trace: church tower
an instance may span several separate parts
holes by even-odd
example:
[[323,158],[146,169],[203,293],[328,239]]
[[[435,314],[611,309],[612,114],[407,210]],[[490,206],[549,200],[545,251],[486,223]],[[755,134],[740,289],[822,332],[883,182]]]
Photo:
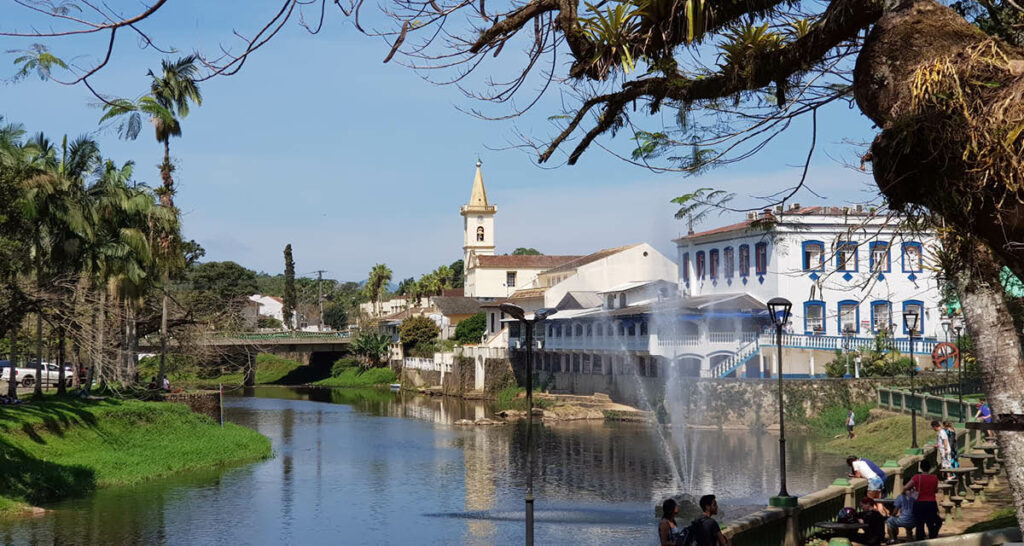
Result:
[[494,236],[494,216],[496,212],[496,206],[489,205],[482,177],[481,168],[482,163],[479,159],[476,163],[476,171],[469,203],[461,207],[460,212],[464,219],[464,267],[468,270],[471,266],[471,256],[476,255],[494,255],[495,251]]

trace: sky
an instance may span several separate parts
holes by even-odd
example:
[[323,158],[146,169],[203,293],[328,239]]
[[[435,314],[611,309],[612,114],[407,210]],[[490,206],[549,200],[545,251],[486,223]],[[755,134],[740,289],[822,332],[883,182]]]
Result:
[[[736,205],[758,206],[757,196],[774,193],[799,181],[811,131],[810,119],[802,119],[755,157],[696,177],[656,173],[625,163],[597,147],[586,153],[576,166],[538,166],[532,153],[508,147],[519,131],[543,137],[551,129],[546,117],[558,113],[558,94],[550,93],[532,112],[516,120],[486,121],[462,112],[480,105],[454,87],[433,85],[409,67],[382,62],[390,47],[380,39],[361,35],[342,14],[328,12],[323,32],[311,36],[294,21],[249,60],[239,74],[202,83],[204,102],[183,121],[183,137],[171,142],[177,188],[176,203],[182,211],[184,236],[195,239],[207,250],[206,261],[230,260],[256,270],[279,274],[283,269],[283,247],[292,243],[298,274],[326,270],[325,277],[360,281],[375,263],[387,263],[397,279],[420,275],[462,257],[462,221],[458,208],[469,199],[476,159],[481,159],[489,200],[498,206],[495,230],[497,253],[507,253],[518,247],[533,247],[547,254],[586,254],[600,249],[643,241],[674,257],[672,239],[687,229],[669,200],[698,188],[711,187],[737,193]],[[157,185],[162,148],[145,129],[137,141],[120,141],[112,128],[100,128],[97,101],[82,86],[68,87],[32,78],[0,83],[0,116],[59,140],[60,135],[94,134],[105,156],[121,161],[135,159],[138,180]],[[851,142],[871,141],[871,122],[845,104],[834,104],[819,114],[818,144],[807,180],[819,197],[804,191],[791,202],[842,205],[878,199],[871,176],[847,167],[863,150]],[[231,45],[231,29],[250,35],[280,8],[275,2],[253,0],[243,3],[182,0],[170,3],[141,26],[163,46],[185,51]],[[103,93],[134,98],[146,90],[148,69],[159,67],[160,52],[140,49],[137,37],[121,35],[111,63],[91,81]],[[105,37],[44,40],[58,56],[85,64],[104,51]],[[41,26],[9,0],[0,0],[0,29],[9,31]],[[26,48],[42,39],[0,38],[0,52]],[[707,217],[698,230],[738,221],[738,213]],[[0,54],[0,80],[14,75],[13,53]],[[625,150],[630,142],[622,135],[599,141]],[[115,2],[134,12],[138,2]],[[363,24],[383,23],[369,13]],[[508,67],[499,63],[492,69],[499,73]]]

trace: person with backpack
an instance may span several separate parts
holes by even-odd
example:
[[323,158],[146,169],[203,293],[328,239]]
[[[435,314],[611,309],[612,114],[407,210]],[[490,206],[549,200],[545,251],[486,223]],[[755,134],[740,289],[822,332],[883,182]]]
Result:
[[847,463],[851,470],[849,477],[863,478],[868,480],[868,485],[867,496],[874,499],[881,498],[885,486],[886,476],[885,472],[872,461],[868,459],[855,457],[851,455],[847,459]]
[[703,513],[691,523],[688,535],[693,535],[693,541],[683,545],[685,546],[730,546],[730,541],[722,532],[718,522],[712,517],[718,514],[718,505],[715,495],[704,495],[699,500],[699,505]]

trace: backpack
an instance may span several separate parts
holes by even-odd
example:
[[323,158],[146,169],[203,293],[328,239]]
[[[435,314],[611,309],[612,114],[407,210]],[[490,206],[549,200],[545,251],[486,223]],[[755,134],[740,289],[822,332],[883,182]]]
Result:
[[676,535],[675,546],[697,546],[697,539],[699,531],[698,528],[700,524],[700,518],[697,518],[690,523],[690,525],[684,528]]
[[865,462],[868,467],[884,482],[886,481],[887,477],[886,473],[872,461],[868,459],[860,459]]

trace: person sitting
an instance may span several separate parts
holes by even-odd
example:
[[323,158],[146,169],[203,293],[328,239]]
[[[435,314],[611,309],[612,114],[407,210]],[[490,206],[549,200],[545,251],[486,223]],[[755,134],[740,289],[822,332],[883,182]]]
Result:
[[861,510],[857,515],[857,520],[861,523],[867,524],[868,527],[861,532],[851,537],[851,542],[862,544],[869,546],[877,546],[884,543],[885,539],[886,518],[877,508],[873,498],[865,497],[860,500],[860,506]]
[[147,383],[146,389],[150,391],[154,391],[158,388],[157,386],[156,379],[154,376],[148,384]]
[[900,527],[907,529],[908,539],[913,535],[911,530],[916,524],[913,513],[913,505],[914,501],[908,497],[905,493],[901,493],[895,500],[892,511],[886,522],[890,539],[894,541],[898,539]]

